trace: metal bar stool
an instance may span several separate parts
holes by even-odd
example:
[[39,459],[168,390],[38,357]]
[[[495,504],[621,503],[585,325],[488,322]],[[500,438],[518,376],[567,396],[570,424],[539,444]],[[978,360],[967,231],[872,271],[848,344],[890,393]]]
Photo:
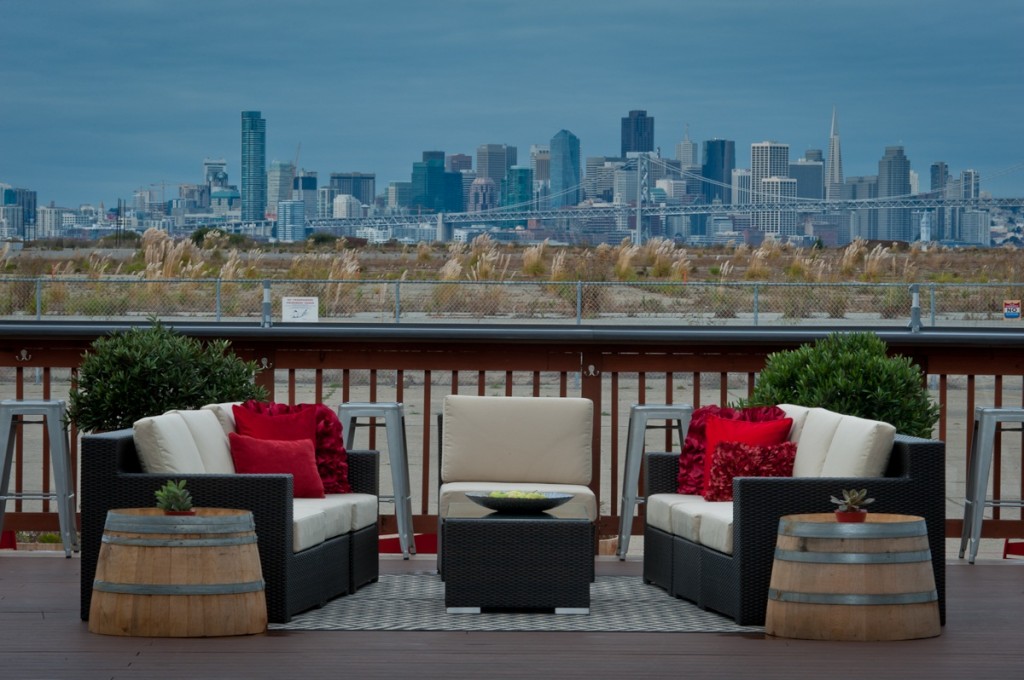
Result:
[[[2,530],[7,500],[54,500],[57,504],[61,537],[66,557],[71,557],[71,553],[80,551],[76,524],[76,506],[68,434],[63,422],[66,409],[64,400],[9,400],[0,401],[0,445],[4,446],[5,455],[0,486],[0,530]],[[26,415],[40,415],[44,417],[49,437],[49,447],[55,487],[53,492],[8,492],[15,448],[15,431],[12,425],[17,417],[22,417],[22,424]]]
[[997,431],[1020,431],[1020,427],[1010,430],[1000,427],[1000,423],[1024,423],[1024,408],[976,407],[972,432],[971,453],[968,470],[964,507],[964,518],[959,557],[963,558],[969,542],[970,543],[969,564],[975,562],[981,536],[985,507],[1024,507],[1024,499],[1020,500],[987,499],[989,473],[993,463],[995,435]]
[[646,430],[660,427],[648,425],[648,421],[661,419],[667,421],[665,427],[670,427],[670,422],[675,420],[681,448],[685,439],[693,409],[690,404],[633,404],[630,409],[624,476],[621,501],[619,539],[617,553],[620,560],[625,560],[631,536],[633,515],[637,503],[642,503],[645,499],[638,496],[639,478],[644,448]]
[[396,402],[361,403],[357,402],[348,402],[340,405],[338,409],[339,418],[344,428],[346,449],[352,448],[356,426],[369,426],[370,423],[357,423],[356,419],[362,417],[383,418],[386,431],[389,461],[392,474],[393,496],[379,496],[380,500],[394,502],[398,529],[399,543],[405,560],[416,552],[412,517],[411,496],[403,404]]

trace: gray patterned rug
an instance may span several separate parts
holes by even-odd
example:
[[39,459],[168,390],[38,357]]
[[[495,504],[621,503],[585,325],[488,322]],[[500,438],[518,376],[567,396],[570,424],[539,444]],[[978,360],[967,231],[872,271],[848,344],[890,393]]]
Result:
[[335,599],[324,607],[295,616],[288,624],[270,624],[270,630],[440,631],[590,631],[621,632],[763,632],[763,627],[739,627],[729,618],[705,611],[686,601],[671,597],[664,591],[633,576],[599,576],[591,587],[591,607],[589,615],[528,613],[447,614],[444,602],[444,584],[436,574],[406,574],[402,575],[381,575],[379,582],[365,586],[354,594]]

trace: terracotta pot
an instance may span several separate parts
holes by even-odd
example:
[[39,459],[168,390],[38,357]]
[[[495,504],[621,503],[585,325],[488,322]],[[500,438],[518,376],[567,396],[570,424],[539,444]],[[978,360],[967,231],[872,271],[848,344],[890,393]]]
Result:
[[867,514],[867,510],[860,510],[842,511],[836,510],[835,514],[837,522],[846,523],[860,523],[865,521]]

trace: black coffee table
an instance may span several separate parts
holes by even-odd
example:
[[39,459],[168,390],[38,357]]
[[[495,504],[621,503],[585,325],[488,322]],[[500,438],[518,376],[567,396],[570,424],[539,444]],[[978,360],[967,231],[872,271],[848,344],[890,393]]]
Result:
[[480,613],[486,610],[541,610],[565,613],[590,614],[590,584],[594,577],[595,527],[586,514],[585,504],[575,500],[544,513],[518,515],[493,512],[473,503],[452,503],[444,520],[441,551],[445,586],[445,602],[448,613]]

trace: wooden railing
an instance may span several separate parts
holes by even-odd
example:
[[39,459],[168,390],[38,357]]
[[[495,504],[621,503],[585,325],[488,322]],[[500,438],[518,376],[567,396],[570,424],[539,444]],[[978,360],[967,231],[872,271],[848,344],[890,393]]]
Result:
[[[580,396],[593,400],[597,416],[593,436],[593,486],[601,507],[600,531],[617,533],[621,476],[629,408],[632,403],[726,404],[748,395],[768,354],[825,336],[829,328],[702,328],[565,326],[401,325],[326,325],[263,328],[253,325],[176,325],[180,332],[202,338],[227,337],[238,354],[267,368],[256,377],[279,402],[401,401],[405,404],[416,530],[430,532],[436,528],[437,438],[435,418],[444,394]],[[1024,381],[1024,336],[1018,330],[911,330],[875,329],[893,352],[910,357],[926,371],[929,387],[942,409],[934,435],[947,442],[947,536],[959,537],[972,415],[975,406],[1021,406]],[[94,338],[124,324],[29,323],[0,325],[0,383],[4,398],[65,398],[82,354]],[[43,434],[33,440],[32,425],[25,425],[16,440],[11,490],[48,490],[51,484]],[[1019,464],[1022,435],[1002,434],[993,471],[994,497],[1021,498],[1024,490]],[[51,531],[58,527],[54,503],[10,502],[4,529]],[[1018,510],[994,510],[983,531],[986,537],[1024,537],[1024,523]],[[648,436],[647,450],[679,448],[667,430]],[[357,448],[384,446],[384,437],[371,428],[357,435]],[[383,532],[395,531],[394,517],[384,507]],[[72,450],[76,457],[78,433],[72,428]]]

